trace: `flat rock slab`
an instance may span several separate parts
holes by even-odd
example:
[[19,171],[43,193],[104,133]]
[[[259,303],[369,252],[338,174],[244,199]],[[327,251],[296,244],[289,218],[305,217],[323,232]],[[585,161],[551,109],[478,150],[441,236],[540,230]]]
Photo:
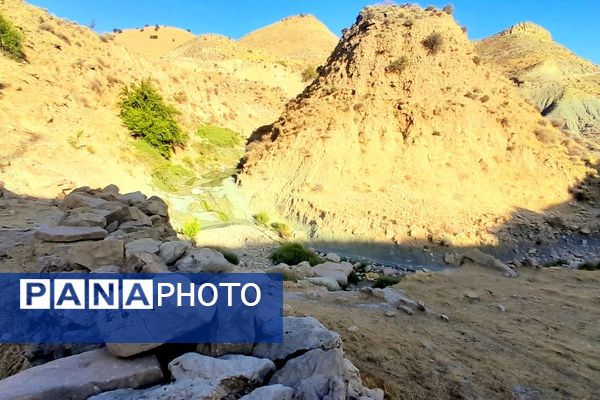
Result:
[[86,240],[96,240],[105,238],[109,233],[101,227],[85,227],[63,226],[55,226],[53,227],[40,227],[35,233],[35,237],[38,239],[49,242],[72,242]]
[[312,350],[319,348],[324,350],[328,350],[341,347],[342,343],[340,335],[327,329],[318,321],[311,317],[285,317],[283,320],[283,343],[260,343],[255,346],[253,350],[253,356],[263,358],[268,358],[276,362],[285,360],[299,352]]
[[250,393],[240,398],[240,400],[292,400],[294,392],[292,388],[279,384],[272,385],[261,387],[256,389]]
[[5,400],[42,400],[57,399],[84,400],[91,396],[107,391],[123,388],[136,388],[158,383],[163,377],[161,369],[156,357],[152,355],[128,360],[119,359],[111,355],[104,349],[99,349],[52,361],[42,365],[31,368],[0,381],[0,399]]
[[109,240],[83,242],[73,245],[70,249],[67,257],[71,265],[80,265],[92,271],[102,266],[112,265],[123,266],[124,250],[124,246],[122,241],[118,240]]
[[209,400],[222,399],[231,394],[227,387],[223,386],[216,380],[212,381],[200,378],[189,379],[178,381],[168,385],[157,386],[142,390],[127,389],[117,390],[100,394],[100,395],[91,397],[87,400],[185,400],[189,399],[198,400]]

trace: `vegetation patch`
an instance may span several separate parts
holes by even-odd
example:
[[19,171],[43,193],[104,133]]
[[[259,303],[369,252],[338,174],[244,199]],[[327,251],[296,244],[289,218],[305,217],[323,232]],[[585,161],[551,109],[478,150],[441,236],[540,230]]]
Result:
[[228,262],[235,265],[239,265],[239,257],[236,253],[229,249],[221,247],[213,247],[211,248],[221,253]]
[[161,190],[169,192],[179,192],[193,184],[197,179],[196,174],[191,170],[181,165],[176,164],[169,160],[165,159],[159,151],[148,143],[143,141],[137,141],[133,144],[137,151],[137,156],[150,167],[152,180],[153,184]]
[[23,34],[8,21],[4,16],[0,15],[0,50],[10,58],[20,61],[25,59],[25,55],[23,51]]
[[434,32],[424,39],[422,43],[427,50],[428,50],[430,54],[437,54],[442,49],[444,40],[442,34],[438,32]]
[[398,74],[404,71],[408,65],[409,63],[408,58],[405,56],[401,56],[386,67],[386,72],[394,73],[398,73]]
[[314,67],[308,67],[302,71],[302,81],[305,82],[311,82],[318,77],[318,73]]
[[290,238],[292,235],[292,229],[287,224],[279,222],[275,222],[271,224],[271,228],[273,228],[281,238],[286,240]]
[[274,264],[284,263],[290,265],[296,265],[306,260],[312,266],[316,265],[323,262],[321,258],[317,256],[315,252],[305,248],[301,243],[284,243],[277,249],[273,251],[270,258]]
[[382,276],[378,277],[373,287],[376,288],[383,288],[394,285],[398,283],[402,280],[402,277],[398,276]]
[[578,267],[579,270],[590,271],[599,271],[600,269],[600,262],[595,263],[593,262],[585,262]]
[[173,106],[165,102],[161,95],[149,79],[144,79],[140,83],[124,87],[120,96],[119,106],[121,110],[119,115],[133,137],[142,139],[156,149],[161,156],[168,159],[176,146],[184,146],[187,138],[174,117],[180,112]]
[[244,142],[242,137],[237,133],[229,129],[210,125],[201,125],[196,132],[197,136],[203,139],[212,146],[219,148],[233,148],[242,146]]
[[253,216],[254,219],[257,224],[264,227],[269,227],[269,223],[270,219],[267,213],[265,212],[259,212]]
[[201,225],[200,220],[199,221],[196,217],[185,222],[182,228],[182,233],[190,240],[195,242],[195,239],[198,233],[199,233],[201,229]]

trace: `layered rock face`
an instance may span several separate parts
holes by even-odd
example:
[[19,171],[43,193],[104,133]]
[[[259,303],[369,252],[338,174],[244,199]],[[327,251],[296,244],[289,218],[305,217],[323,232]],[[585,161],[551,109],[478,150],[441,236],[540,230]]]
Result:
[[600,67],[578,56],[568,49],[553,41],[551,34],[545,28],[530,22],[523,22],[476,43],[477,51],[485,61],[498,67],[518,88],[520,94],[538,107],[542,114],[556,120],[556,124],[564,127],[571,132],[592,136],[592,144],[598,145],[598,133],[600,133]]
[[473,46],[450,16],[438,10],[425,10],[411,6],[379,6],[366,8],[345,34],[314,82],[288,106],[277,122],[255,131],[248,146],[248,154],[238,179],[255,209],[275,212],[306,227],[313,237],[403,243],[443,235],[453,244],[473,244],[494,240],[493,235],[483,232],[504,222],[517,207],[538,210],[569,200],[568,187],[584,176],[585,170],[579,156],[582,148],[549,124],[542,126],[536,110],[520,98],[507,80],[480,62]]

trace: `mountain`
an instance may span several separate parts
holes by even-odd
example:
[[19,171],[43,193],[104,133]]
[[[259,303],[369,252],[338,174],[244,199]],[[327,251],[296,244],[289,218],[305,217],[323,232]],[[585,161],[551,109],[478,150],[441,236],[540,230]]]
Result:
[[195,37],[192,33],[179,28],[155,25],[157,26],[145,26],[144,28],[134,29],[116,30],[115,41],[125,47],[129,50],[150,57],[161,57],[168,53],[172,50],[191,40]]
[[285,18],[275,23],[250,33],[240,39],[240,43],[251,47],[260,49],[275,56],[297,60],[318,65],[325,61],[339,40],[324,24],[312,15],[304,14]]
[[471,42],[449,14],[432,8],[387,5],[365,8],[336,47],[325,66],[319,69],[320,76],[291,103],[277,121],[258,130],[252,135],[238,180],[255,210],[277,214],[308,230],[312,237],[341,240],[363,240],[397,243],[426,240],[466,244],[490,243],[496,239],[491,232],[518,208],[538,210],[569,199],[568,187],[584,176],[586,170],[581,159],[586,153],[573,139],[550,124],[519,96],[508,80],[480,61]]
[[553,41],[550,32],[532,22],[524,22],[476,43],[476,50],[485,61],[498,66],[501,70],[517,87],[519,92],[539,109],[541,114],[555,120],[558,125],[587,136],[599,143],[600,123],[600,67],[578,56],[568,49]]

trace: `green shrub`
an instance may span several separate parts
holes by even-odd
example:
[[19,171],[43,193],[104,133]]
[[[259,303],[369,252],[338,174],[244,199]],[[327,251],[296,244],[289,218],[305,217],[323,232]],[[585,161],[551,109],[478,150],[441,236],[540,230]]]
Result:
[[219,252],[223,255],[226,260],[232,264],[237,265],[239,264],[239,257],[237,254],[230,250],[222,247],[211,247],[215,250]]
[[590,262],[585,262],[578,267],[579,270],[590,271],[596,271],[600,270],[600,262],[596,263]]
[[318,74],[315,68],[311,67],[308,67],[302,71],[302,81],[305,82],[311,82],[318,77]]
[[198,128],[197,133],[198,136],[206,140],[210,145],[221,148],[233,148],[242,146],[244,142],[242,137],[237,133],[229,129],[210,125],[203,125]]
[[443,37],[441,33],[435,32],[431,34],[427,37],[427,38],[423,40],[422,44],[427,48],[430,54],[436,54],[442,49],[443,43]]
[[387,68],[386,66],[386,72],[396,73],[400,73],[404,71],[408,65],[409,64],[408,60],[406,56],[401,56],[390,64]]
[[402,280],[402,277],[398,276],[380,276],[376,281],[373,287],[376,288],[383,288],[394,285],[398,283]]
[[287,240],[288,239],[292,236],[292,229],[287,224],[279,222],[275,222],[271,224],[271,227],[277,232],[280,237]]
[[253,217],[256,223],[259,225],[266,227],[268,227],[270,219],[267,213],[265,212],[260,212],[253,216]]
[[23,50],[23,34],[8,21],[7,19],[0,15],[0,48],[6,55],[15,60],[23,60],[25,57]]
[[158,150],[145,141],[135,141],[134,146],[137,151],[136,156],[149,166],[151,170],[150,174],[154,185],[160,189],[169,192],[178,192],[185,188],[189,187],[197,178],[195,173],[181,165],[175,164],[171,161],[164,158]]
[[304,261],[306,261],[313,266],[323,262],[324,261],[312,251],[305,248],[301,243],[284,243],[277,249],[273,251],[270,258],[274,264],[284,263],[290,265],[296,265]]
[[199,220],[197,218],[193,218],[184,223],[183,227],[182,228],[182,233],[189,239],[193,241],[195,241],[196,236],[200,232],[201,228],[201,224]]
[[121,93],[119,105],[121,110],[119,115],[133,137],[142,139],[158,150],[161,155],[168,159],[175,146],[183,146],[186,140],[186,136],[181,129],[175,118],[179,112],[176,108],[165,102],[160,94],[149,79],[144,79],[138,84],[124,87]]

